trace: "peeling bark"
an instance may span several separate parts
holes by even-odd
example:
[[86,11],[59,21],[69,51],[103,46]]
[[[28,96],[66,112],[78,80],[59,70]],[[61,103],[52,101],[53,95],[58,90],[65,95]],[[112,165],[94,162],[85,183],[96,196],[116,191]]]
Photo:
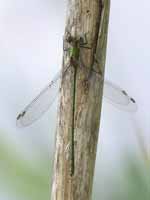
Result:
[[[102,101],[103,87],[103,81],[106,55],[107,37],[109,16],[110,0],[68,0],[68,9],[65,33],[69,32],[73,37],[78,38],[86,34],[88,43],[87,45],[92,49],[88,49],[80,48],[80,54],[85,67],[78,66],[76,69],[74,67],[70,66],[62,77],[60,96],[60,103],[59,108],[55,150],[53,179],[51,200],[90,200],[91,198],[94,172],[98,137],[100,121],[100,117]],[[68,52],[64,52],[63,59],[63,69],[65,69],[70,59]],[[70,149],[73,145],[73,150],[70,154]],[[74,163],[72,160],[72,153],[74,156]],[[74,166],[73,174],[70,173]]]

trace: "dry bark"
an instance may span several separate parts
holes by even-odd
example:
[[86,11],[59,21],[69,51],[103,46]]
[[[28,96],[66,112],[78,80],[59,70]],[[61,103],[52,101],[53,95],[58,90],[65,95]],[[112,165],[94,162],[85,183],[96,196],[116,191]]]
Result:
[[[105,65],[107,40],[110,2],[109,0],[69,0],[68,5],[68,9],[65,33],[69,32],[73,37],[78,38],[86,33],[88,44],[92,48],[90,49],[80,48],[80,57],[82,54],[82,60],[84,64],[84,67],[79,65],[76,69],[74,67],[70,66],[62,77],[60,96],[60,102],[56,135],[53,178],[51,200],[90,200],[91,198],[94,172],[97,145],[100,121],[100,117],[102,101],[103,87],[103,81]],[[66,69],[66,67],[70,61],[70,56],[68,52],[64,52],[63,59],[63,69]],[[84,81],[88,79],[88,81]]]

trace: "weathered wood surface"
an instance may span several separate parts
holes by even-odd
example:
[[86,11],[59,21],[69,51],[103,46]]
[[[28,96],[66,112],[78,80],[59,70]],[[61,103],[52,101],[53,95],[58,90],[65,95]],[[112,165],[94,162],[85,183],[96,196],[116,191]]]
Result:
[[[109,15],[110,0],[69,0],[68,5],[66,27],[65,32],[69,31],[73,37],[81,37],[85,32],[87,36],[88,46],[92,46],[92,49],[80,49],[85,67],[78,66],[75,77],[74,75],[75,71],[74,67],[70,67],[62,78],[60,96],[60,102],[58,116],[54,162],[52,190],[51,200],[89,200],[91,199],[95,162],[100,120],[101,107],[102,103],[103,82],[106,53],[107,35]],[[72,162],[70,158],[70,149],[72,128],[74,128],[73,132],[74,136],[74,173],[72,177],[70,173]],[[69,61],[69,54],[64,51],[63,62],[63,69],[65,69]],[[87,79],[91,66],[93,69],[86,85],[85,80]],[[75,83],[75,97],[73,91],[74,85]],[[72,127],[72,121],[74,121],[74,127]],[[94,62],[96,58],[98,62]],[[72,101],[74,97],[76,101]]]

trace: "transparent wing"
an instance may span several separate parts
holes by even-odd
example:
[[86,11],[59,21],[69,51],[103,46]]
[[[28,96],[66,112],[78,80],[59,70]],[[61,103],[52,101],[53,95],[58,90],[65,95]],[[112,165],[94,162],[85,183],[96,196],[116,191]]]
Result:
[[22,126],[27,126],[31,124],[38,119],[46,112],[53,102],[57,96],[58,95],[60,82],[61,72],[58,72],[55,77],[50,83],[47,87],[45,87],[35,99],[27,106],[25,108],[17,117],[17,126],[21,127]]
[[105,99],[108,103],[110,103],[119,109],[129,112],[136,112],[137,110],[137,105],[134,99],[129,96],[126,92],[126,91],[117,86],[113,83],[112,83],[109,81],[105,80],[104,86],[104,90],[103,95]]
[[[57,96],[58,95],[60,82],[61,72],[59,72],[46,88],[44,88],[41,92],[17,117],[17,125],[20,126],[27,126],[31,124],[38,119],[46,112],[53,102]],[[137,106],[135,101],[133,98],[129,97],[127,93],[123,90],[114,84],[106,80],[104,83],[104,96],[105,100],[113,105],[118,108],[129,112],[134,112],[137,110]]]

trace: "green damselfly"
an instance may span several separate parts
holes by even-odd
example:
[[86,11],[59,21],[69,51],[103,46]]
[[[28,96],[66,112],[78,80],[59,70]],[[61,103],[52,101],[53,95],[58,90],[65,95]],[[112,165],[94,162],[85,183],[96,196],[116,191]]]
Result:
[[[41,117],[50,107],[58,95],[59,93],[60,84],[61,76],[61,71],[56,74],[56,75],[52,81],[39,93],[35,99],[29,103],[17,117],[17,125],[22,126],[26,126],[30,125],[35,121]],[[113,83],[105,79],[104,84],[103,99],[104,99],[109,103],[113,105],[119,109],[130,112],[136,112],[137,108],[137,105],[134,99],[129,96],[126,91],[122,89]]]

